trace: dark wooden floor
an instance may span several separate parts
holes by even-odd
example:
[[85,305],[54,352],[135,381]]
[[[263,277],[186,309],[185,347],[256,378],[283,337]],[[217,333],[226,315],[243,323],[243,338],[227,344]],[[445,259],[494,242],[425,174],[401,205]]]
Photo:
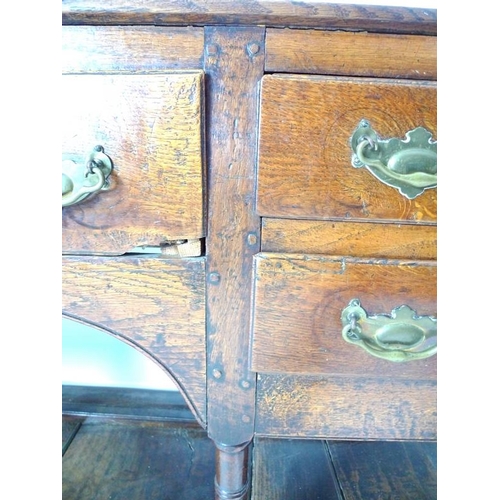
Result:
[[[62,450],[63,500],[209,500],[213,498],[214,460],[214,447],[206,433],[194,420],[179,394],[155,391],[64,386],[63,391]],[[255,439],[253,450],[253,471],[252,500],[429,500],[437,498],[436,443],[350,442],[274,439],[260,437]]]

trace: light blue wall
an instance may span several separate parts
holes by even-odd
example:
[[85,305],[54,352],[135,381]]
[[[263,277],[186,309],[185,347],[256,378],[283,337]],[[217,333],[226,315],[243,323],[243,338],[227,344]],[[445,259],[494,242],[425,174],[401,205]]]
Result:
[[177,388],[169,376],[154,362],[127,344],[102,331],[80,323],[63,318],[62,323],[62,384],[101,386],[177,390]]

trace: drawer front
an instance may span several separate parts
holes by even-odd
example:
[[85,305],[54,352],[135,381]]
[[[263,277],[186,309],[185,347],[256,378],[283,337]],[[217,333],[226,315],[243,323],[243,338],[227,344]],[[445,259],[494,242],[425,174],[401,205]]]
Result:
[[342,312],[353,298],[357,298],[369,314],[390,314],[399,306],[407,304],[421,316],[436,316],[436,266],[434,262],[332,257],[312,255],[262,253],[256,256],[254,263],[254,320],[251,345],[251,368],[258,374],[256,431],[257,435],[349,439],[421,439],[432,440],[436,438],[436,355],[404,362],[397,362],[375,356],[359,346],[346,341],[343,336]]
[[201,238],[205,235],[204,220],[203,122],[203,71],[186,71],[149,74],[66,74],[62,78],[64,116],[63,137],[63,170],[71,171],[69,178],[87,167],[89,155],[95,146],[101,145],[114,166],[108,179],[109,187],[90,196],[74,205],[64,206],[66,198],[74,193],[66,184],[69,195],[63,194],[68,177],[63,176],[62,244],[64,253],[121,254],[141,245],[156,246],[172,240]]
[[[398,140],[396,150],[405,149],[402,155],[391,157],[388,168],[397,177],[402,173],[414,172],[415,151],[422,151],[422,142],[412,134],[407,140],[406,133],[422,126],[430,135],[430,144],[437,141],[436,118],[436,82],[386,79],[288,75],[266,75],[262,82],[258,173],[257,210],[261,216],[306,219],[320,219],[405,222],[435,224],[437,220],[437,188],[427,189],[412,198],[402,194],[399,189],[382,182],[365,167],[355,168],[352,163],[353,151],[350,140],[362,120],[366,120],[381,141]],[[403,167],[402,158],[411,154],[411,161]]]
[[201,423],[206,422],[206,363],[205,330],[205,258],[175,259],[125,257],[69,256],[62,259],[62,311],[65,316],[98,327],[138,349],[154,361],[175,379],[193,412]]
[[[356,298],[369,316],[382,314],[389,315],[399,306],[406,305],[415,311],[416,315],[436,317],[436,263],[431,261],[405,261],[263,253],[256,256],[254,262],[254,316],[251,366],[254,371],[263,373],[331,375],[360,379],[371,377],[377,379],[436,380],[436,356],[402,362],[397,362],[373,355],[373,350],[365,350],[361,344],[356,345],[345,340],[343,334],[342,311]],[[396,339],[401,334],[394,323],[379,327],[388,333],[391,328]],[[385,344],[379,336],[382,353],[386,357],[393,347]],[[427,350],[427,339],[417,350]],[[430,328],[425,322],[415,327]],[[397,313],[397,324],[404,322]]]

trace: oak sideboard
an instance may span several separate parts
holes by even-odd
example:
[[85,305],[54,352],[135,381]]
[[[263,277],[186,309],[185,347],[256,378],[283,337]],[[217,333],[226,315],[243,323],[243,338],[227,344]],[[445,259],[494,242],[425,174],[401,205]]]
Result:
[[250,477],[248,458],[254,436],[352,440],[436,440],[437,294],[437,11],[430,9],[350,5],[310,1],[154,1],[63,0],[62,25],[63,102],[62,251],[63,316],[103,330],[139,350],[170,374],[197,420],[216,445],[215,499],[249,499]]

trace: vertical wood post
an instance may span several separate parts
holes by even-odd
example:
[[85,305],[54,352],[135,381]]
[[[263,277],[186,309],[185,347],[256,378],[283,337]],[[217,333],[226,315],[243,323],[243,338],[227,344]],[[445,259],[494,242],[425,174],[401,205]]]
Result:
[[239,446],[230,446],[216,445],[216,473],[215,484],[216,498],[220,500],[244,500],[249,498],[250,484],[250,471],[249,454],[251,447],[251,443],[245,443]]
[[252,281],[252,258],[260,250],[260,220],[254,208],[257,150],[259,95],[259,86],[264,70],[264,27],[205,27],[205,44],[204,69],[206,74],[207,104],[207,151],[208,217],[206,246],[207,258],[207,382],[208,402],[207,413],[208,433],[217,445],[217,481],[216,494],[219,499],[246,499],[250,479],[247,473],[248,443],[253,439],[255,410],[255,374],[250,371],[248,358],[250,329]]

